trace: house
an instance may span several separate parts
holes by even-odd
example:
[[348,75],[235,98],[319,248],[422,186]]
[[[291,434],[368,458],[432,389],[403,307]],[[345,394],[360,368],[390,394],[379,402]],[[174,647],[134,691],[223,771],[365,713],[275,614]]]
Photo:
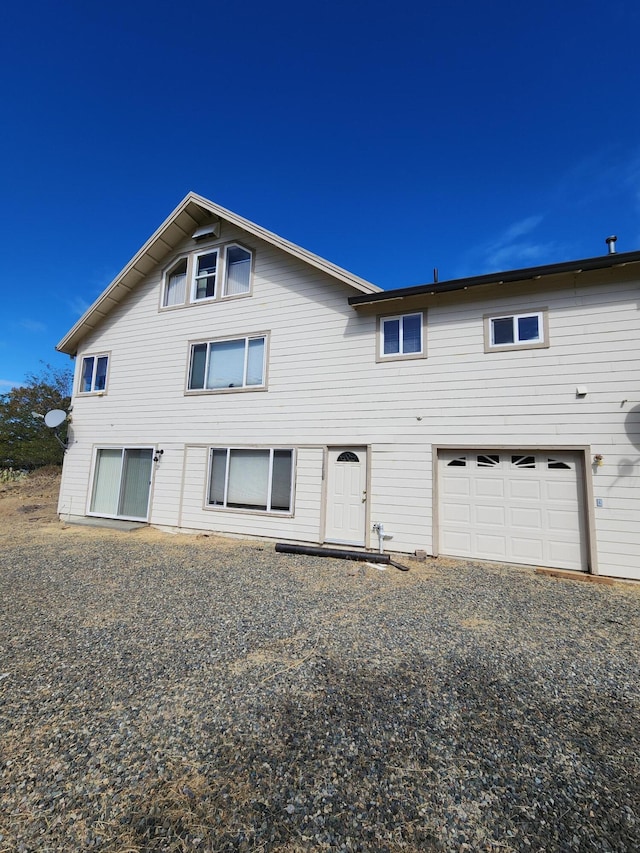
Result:
[[89,516],[142,521],[172,531],[208,531],[289,542],[447,555],[567,569],[640,579],[640,252],[612,253],[589,259],[383,292],[372,284],[191,192],[57,346],[76,360],[69,443],[65,459],[58,511],[67,519]]

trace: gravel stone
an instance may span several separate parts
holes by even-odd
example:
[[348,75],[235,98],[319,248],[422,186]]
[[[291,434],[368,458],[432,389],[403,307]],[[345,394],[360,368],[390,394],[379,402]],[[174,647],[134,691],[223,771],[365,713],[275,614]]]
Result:
[[598,851],[610,853],[640,849],[640,701],[638,656],[640,584],[601,586],[536,576],[532,570],[451,560],[411,561],[408,573],[330,559],[275,554],[271,546],[212,537],[172,537],[153,531],[123,533],[66,527],[49,536],[6,536],[0,542],[0,851],[382,851]]

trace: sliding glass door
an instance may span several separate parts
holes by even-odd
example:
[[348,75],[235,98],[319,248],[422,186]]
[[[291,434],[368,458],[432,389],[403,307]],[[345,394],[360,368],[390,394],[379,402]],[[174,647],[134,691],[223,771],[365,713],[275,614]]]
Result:
[[89,513],[101,516],[143,520],[147,520],[152,468],[153,448],[102,448],[97,450],[93,486]]

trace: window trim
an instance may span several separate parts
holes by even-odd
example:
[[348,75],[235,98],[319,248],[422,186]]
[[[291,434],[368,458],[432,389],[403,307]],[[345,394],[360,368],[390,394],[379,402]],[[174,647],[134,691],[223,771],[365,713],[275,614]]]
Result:
[[[529,349],[549,348],[548,307],[525,310],[520,309],[489,313],[483,315],[484,335],[484,353],[499,352]],[[536,316],[539,318],[539,339],[535,341],[527,340],[504,344],[492,344],[492,321],[500,319],[507,319],[511,318],[514,323],[514,331],[516,327],[515,321],[520,318]]]
[[[384,362],[404,360],[423,359],[427,357],[426,323],[427,313],[423,308],[411,311],[407,311],[400,313],[377,315],[376,343],[376,362],[380,363]],[[384,323],[390,320],[398,319],[401,320],[406,317],[415,316],[419,315],[421,319],[421,348],[420,352],[414,353],[404,353],[402,352],[390,354],[384,354]]]
[[[235,240],[227,243],[219,243],[207,247],[199,245],[197,250],[182,253],[172,258],[170,263],[163,268],[161,281],[159,311],[164,312],[206,303],[215,303],[244,298],[252,296],[255,270],[255,249],[239,241]],[[249,285],[248,291],[242,293],[226,294],[228,283],[228,251],[234,247],[242,250],[250,254]],[[196,276],[199,257],[217,253],[215,290],[213,296],[196,298]],[[183,302],[172,305],[165,304],[168,292],[169,276],[176,266],[187,260],[185,298]]]
[[[290,445],[274,445],[270,446],[250,445],[210,445],[207,449],[207,471],[204,498],[204,511],[234,513],[280,517],[295,517],[295,494],[297,455],[296,448]],[[276,510],[269,508],[265,510],[243,507],[236,507],[211,503],[211,482],[214,450],[221,450],[226,451],[226,462],[224,482],[224,491],[226,500],[229,478],[229,465],[230,453],[235,450],[256,450],[269,452],[269,473],[268,477],[269,501],[270,505],[272,493],[274,451],[288,451],[291,455],[291,476],[289,496],[289,510]]]
[[[83,397],[96,396],[103,396],[108,393],[111,357],[111,351],[98,351],[92,352],[82,353],[79,358],[79,370],[76,394]],[[107,366],[105,376],[105,384],[103,389],[94,389],[98,360],[101,358],[107,358]],[[82,389],[84,372],[84,366],[85,360],[93,357],[94,363],[92,373],[92,386],[90,390],[86,391]]]
[[[268,371],[270,343],[270,331],[260,331],[255,333],[239,334],[194,340],[188,341],[188,349],[184,395],[191,396],[206,394],[218,394],[241,393],[265,391],[268,389]],[[219,388],[190,388],[192,370],[193,354],[194,347],[201,345],[207,345],[205,368],[205,377],[210,355],[209,345],[217,343],[240,340],[248,341],[260,338],[264,339],[263,368],[262,384],[258,385],[247,385]],[[246,376],[246,361],[245,361],[244,370]],[[245,349],[245,353],[249,350]]]

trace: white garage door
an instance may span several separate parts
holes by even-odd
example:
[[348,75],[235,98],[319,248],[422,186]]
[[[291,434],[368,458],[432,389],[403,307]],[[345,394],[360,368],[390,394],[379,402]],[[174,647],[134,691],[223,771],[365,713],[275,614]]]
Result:
[[439,452],[440,531],[440,552],[447,555],[578,570],[587,570],[584,506],[581,486],[581,454],[548,452],[459,450]]

